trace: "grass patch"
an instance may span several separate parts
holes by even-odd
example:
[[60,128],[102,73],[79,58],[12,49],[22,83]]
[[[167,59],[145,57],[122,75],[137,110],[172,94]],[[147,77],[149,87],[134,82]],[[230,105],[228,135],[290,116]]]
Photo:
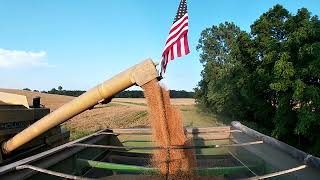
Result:
[[227,124],[229,124],[229,120],[225,117],[203,112],[196,106],[187,106],[183,105],[181,106],[177,106],[181,111],[184,122],[184,125],[188,127],[199,127],[218,126],[223,126]]
[[144,103],[133,102],[123,101],[114,101],[114,103],[119,104],[128,104],[135,105],[144,106],[148,106]]
[[107,104],[99,104],[95,106],[94,105],[94,109],[101,108],[109,107],[118,106],[125,106],[122,104],[117,103],[113,102],[111,102]]
[[140,111],[136,113],[136,119],[138,119],[144,117],[148,115],[148,112],[146,111]]
[[197,111],[197,108],[193,105],[176,105],[175,107],[179,108],[181,112],[182,111]]
[[116,106],[124,106],[122,104],[114,103],[115,102],[110,102],[110,103],[102,105],[103,106],[109,107]]
[[70,131],[70,136],[69,141],[72,141],[83,137],[94,133],[96,131],[77,130],[79,129],[66,125],[63,126]]

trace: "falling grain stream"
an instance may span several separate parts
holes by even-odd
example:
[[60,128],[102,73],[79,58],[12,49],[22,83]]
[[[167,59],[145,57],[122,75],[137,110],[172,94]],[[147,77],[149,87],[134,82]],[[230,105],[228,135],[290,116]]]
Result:
[[192,170],[195,166],[195,157],[193,151],[194,150],[172,149],[169,147],[175,146],[179,146],[190,145],[191,141],[187,139],[183,125],[181,114],[179,110],[170,104],[170,97],[169,92],[159,85],[159,83],[157,80],[153,80],[148,83],[142,86],[147,101],[149,114],[149,118],[152,128],[154,141],[155,141],[157,146],[164,147],[166,150],[157,150],[154,152],[152,165],[160,169],[161,174],[171,179],[178,176],[193,176]]

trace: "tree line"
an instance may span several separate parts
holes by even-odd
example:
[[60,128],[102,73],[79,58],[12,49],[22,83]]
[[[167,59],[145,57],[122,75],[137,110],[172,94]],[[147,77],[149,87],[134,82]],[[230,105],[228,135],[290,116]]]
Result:
[[201,74],[202,78],[195,90],[195,97],[200,107],[204,110],[226,115],[264,133],[315,155],[320,156],[320,27],[320,22],[318,16],[314,16],[305,8],[299,9],[296,14],[292,14],[281,5],[276,5],[260,16],[251,26],[250,32],[243,31],[232,22],[228,22],[213,26],[202,31],[197,48],[200,53],[200,60],[204,68]]
[[[43,93],[54,94],[72,96],[77,97],[86,92],[87,91],[77,90],[64,90],[61,85],[57,89],[55,88],[50,89],[52,90],[46,91],[40,91]],[[144,96],[143,91],[137,90],[125,90],[115,95],[115,98],[144,98]],[[194,96],[194,92],[190,92],[183,90],[170,90],[170,97],[173,98],[193,98]],[[29,88],[25,88],[22,90],[26,90],[31,91]],[[34,90],[35,92],[39,92],[38,90]]]

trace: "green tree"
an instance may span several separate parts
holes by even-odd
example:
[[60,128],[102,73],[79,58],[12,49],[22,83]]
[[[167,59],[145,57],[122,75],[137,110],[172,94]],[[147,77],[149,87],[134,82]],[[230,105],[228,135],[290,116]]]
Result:
[[23,90],[27,91],[31,91],[31,89],[27,88],[23,88]]
[[58,86],[58,90],[61,91],[62,91],[63,87],[62,89],[62,86]]
[[226,114],[279,139],[303,149],[316,155],[320,155],[320,133],[316,133],[320,127],[320,22],[317,16],[311,16],[310,12],[304,8],[298,10],[297,14],[293,15],[280,5],[276,5],[257,19],[251,26],[251,33],[242,31],[232,23],[225,23],[205,29],[201,35],[198,46],[200,53],[200,61],[203,65],[202,78],[195,90],[195,96],[201,107],[214,112]]
[[[213,26],[204,30],[201,35],[197,49],[201,49],[202,53],[200,55],[200,61],[203,65],[205,69],[201,72],[203,79],[199,82],[199,86],[195,90],[196,94],[195,95],[198,102],[206,107],[214,108],[212,110],[219,112],[222,112],[229,98],[232,98],[232,87],[228,86],[223,82],[229,81],[233,73],[236,73],[236,67],[234,66],[235,60],[231,53],[232,46],[236,38],[240,33],[240,29],[232,23],[225,23],[218,26]],[[224,84],[227,86],[220,86]]]

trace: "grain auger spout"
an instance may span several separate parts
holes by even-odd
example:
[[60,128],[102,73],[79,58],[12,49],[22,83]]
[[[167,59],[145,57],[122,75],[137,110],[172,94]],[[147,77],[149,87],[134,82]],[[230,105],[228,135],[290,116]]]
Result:
[[2,144],[2,149],[3,153],[7,154],[18,148],[24,144],[28,142],[50,129],[64,122],[86,110],[92,107],[102,101],[109,98],[118,93],[136,84],[141,86],[158,77],[158,74],[155,65],[152,60],[148,59],[122,72],[110,79],[103,82],[80,96],[69,102],[53,112],[44,117],[10,139]]

